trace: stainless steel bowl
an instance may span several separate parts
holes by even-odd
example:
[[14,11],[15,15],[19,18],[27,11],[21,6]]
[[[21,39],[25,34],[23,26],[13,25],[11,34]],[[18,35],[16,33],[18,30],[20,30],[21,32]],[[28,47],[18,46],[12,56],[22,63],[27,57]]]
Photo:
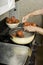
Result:
[[23,30],[24,36],[23,38],[16,37],[12,36],[12,38],[10,38],[12,41],[18,44],[28,44],[33,41],[33,40],[35,36],[35,34],[31,32],[32,33],[25,31],[24,30],[24,29],[20,27],[17,28],[10,31],[10,35],[14,34],[14,32],[15,34],[17,30]]

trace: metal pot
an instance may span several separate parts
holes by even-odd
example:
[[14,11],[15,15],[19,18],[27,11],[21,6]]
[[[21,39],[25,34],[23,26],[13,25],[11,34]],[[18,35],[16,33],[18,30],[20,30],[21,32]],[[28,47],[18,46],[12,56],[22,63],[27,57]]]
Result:
[[10,31],[10,35],[14,34],[17,30],[23,30],[24,36],[23,38],[22,38],[11,36],[13,38],[10,38],[12,41],[18,44],[28,44],[33,41],[33,40],[35,36],[35,34],[31,32],[24,31],[24,29],[20,27],[17,28]]

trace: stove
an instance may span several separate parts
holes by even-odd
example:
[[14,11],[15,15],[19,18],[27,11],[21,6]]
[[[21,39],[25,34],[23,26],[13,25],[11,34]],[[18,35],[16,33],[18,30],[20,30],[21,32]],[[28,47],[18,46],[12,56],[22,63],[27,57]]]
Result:
[[[10,39],[9,30],[11,29],[6,24],[5,22],[6,22],[6,18],[1,21],[0,21],[0,42],[2,42],[4,44],[4,43],[8,43],[8,44],[17,44],[15,43]],[[36,53],[36,47],[37,47],[37,45],[32,45],[32,42],[30,44],[27,44],[22,46],[27,46],[33,49],[33,50],[32,50],[33,52],[32,52],[32,56],[31,56],[30,60],[27,59],[27,60],[26,62],[25,65],[35,65],[35,53]],[[6,65],[6,64],[2,64],[1,62],[0,65],[2,64],[2,65]],[[30,61],[28,62],[28,61]]]

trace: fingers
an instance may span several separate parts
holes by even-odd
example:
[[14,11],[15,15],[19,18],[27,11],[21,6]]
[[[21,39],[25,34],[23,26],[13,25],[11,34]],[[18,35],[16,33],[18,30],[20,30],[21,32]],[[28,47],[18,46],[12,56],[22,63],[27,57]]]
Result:
[[30,32],[35,32],[36,31],[36,27],[32,26],[25,26],[24,29]]
[[26,22],[28,18],[28,16],[24,16],[22,20],[22,23]]
[[26,22],[26,18],[24,17],[23,16],[22,23]]

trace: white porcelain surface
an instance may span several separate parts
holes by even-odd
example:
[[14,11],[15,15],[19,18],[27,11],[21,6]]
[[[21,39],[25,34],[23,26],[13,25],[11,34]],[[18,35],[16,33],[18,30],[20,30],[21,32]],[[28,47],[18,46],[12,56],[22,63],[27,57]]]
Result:
[[20,24],[18,23],[11,24],[7,23],[5,23],[9,26],[8,27],[12,29],[15,28]]
[[0,15],[1,15],[14,8],[15,8],[15,0],[0,0]]

